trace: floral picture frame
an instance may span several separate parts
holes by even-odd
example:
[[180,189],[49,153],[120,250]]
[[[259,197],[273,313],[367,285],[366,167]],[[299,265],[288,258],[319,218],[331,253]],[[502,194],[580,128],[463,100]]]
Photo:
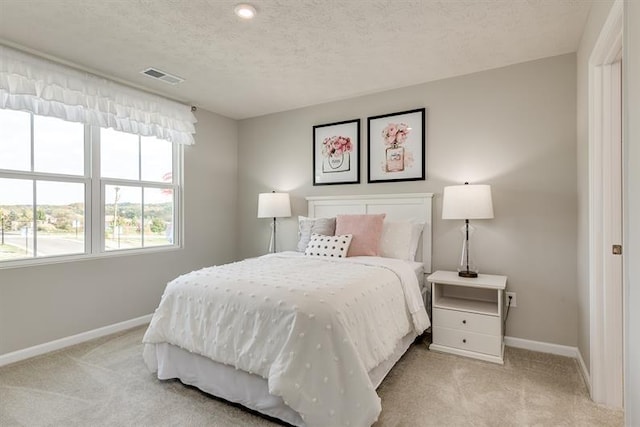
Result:
[[313,126],[313,186],[360,183],[359,167],[360,163],[360,119],[350,120]]
[[368,183],[426,180],[426,146],[425,142],[426,126],[426,107],[412,110],[369,117],[367,121],[368,141],[367,149]]

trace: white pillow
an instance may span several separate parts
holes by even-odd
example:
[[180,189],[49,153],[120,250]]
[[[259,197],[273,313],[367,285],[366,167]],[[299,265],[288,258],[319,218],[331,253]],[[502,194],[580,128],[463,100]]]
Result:
[[383,224],[383,229],[380,244],[380,252],[382,257],[395,258],[404,260],[413,261],[415,257],[424,225],[423,223],[385,221]]
[[349,234],[334,236],[329,236],[313,233],[305,250],[305,255],[312,256],[339,258],[346,258],[348,250],[352,240],[353,235]]
[[298,217],[299,222],[298,239],[297,252],[304,252],[310,240],[312,232],[313,233],[330,236],[335,234],[336,218],[310,218],[303,216]]
[[425,223],[419,222],[412,222],[412,233],[410,247],[409,258],[410,262],[415,260],[416,254],[421,242],[421,239]]

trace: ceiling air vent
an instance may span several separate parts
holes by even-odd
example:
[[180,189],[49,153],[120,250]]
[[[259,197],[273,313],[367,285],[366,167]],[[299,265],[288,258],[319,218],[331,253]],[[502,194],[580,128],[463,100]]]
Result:
[[145,75],[162,81],[170,84],[175,85],[184,81],[184,79],[179,77],[162,71],[154,68],[148,68],[140,72]]

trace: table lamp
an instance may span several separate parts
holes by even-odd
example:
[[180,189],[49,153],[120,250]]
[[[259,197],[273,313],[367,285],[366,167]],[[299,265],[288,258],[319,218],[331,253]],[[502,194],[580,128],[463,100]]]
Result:
[[257,218],[273,218],[270,243],[269,248],[270,252],[275,253],[276,251],[276,218],[281,217],[291,217],[291,211],[290,198],[288,193],[277,193],[274,191],[270,193],[259,193]]
[[464,220],[465,224],[461,230],[464,236],[462,249],[462,253],[459,265],[457,269],[460,277],[474,278],[478,276],[478,269],[472,261],[470,253],[470,236],[474,230],[469,223],[469,219],[489,219],[494,218],[490,185],[471,185],[467,182],[463,185],[448,186],[444,188],[443,197],[443,204],[442,219],[449,219]]

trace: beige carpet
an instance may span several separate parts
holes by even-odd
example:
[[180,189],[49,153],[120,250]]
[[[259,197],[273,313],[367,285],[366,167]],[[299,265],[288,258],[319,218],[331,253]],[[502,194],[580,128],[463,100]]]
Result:
[[[207,395],[176,381],[158,381],[148,372],[141,358],[142,346],[140,342],[145,328],[137,328],[126,332],[99,339],[54,353],[0,368],[0,426],[273,426],[277,424]],[[575,360],[567,358],[508,348],[504,366],[428,351],[425,343],[413,345],[377,390],[382,400],[383,412],[375,426],[618,426],[623,424],[623,412],[600,407],[590,401]]]

